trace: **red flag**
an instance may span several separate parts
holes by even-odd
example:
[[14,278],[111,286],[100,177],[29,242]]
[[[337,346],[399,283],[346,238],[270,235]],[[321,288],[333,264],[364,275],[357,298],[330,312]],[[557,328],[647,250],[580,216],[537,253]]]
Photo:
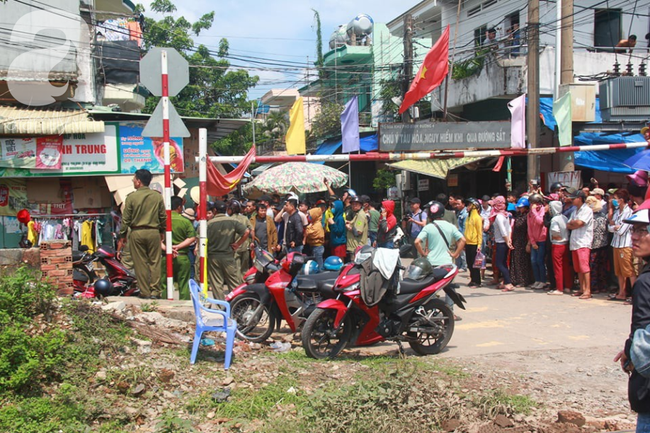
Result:
[[500,156],[495,166],[492,170],[494,172],[499,172],[501,169],[505,158],[504,156]]
[[411,84],[409,91],[405,94],[404,99],[399,109],[399,114],[401,114],[414,104],[439,86],[449,71],[448,59],[450,26],[449,28],[449,24],[438,40],[427,54],[415,78]]
[[252,161],[256,155],[255,147],[253,146],[236,168],[231,172],[225,175],[220,173],[212,162],[208,160],[207,165],[207,178],[206,187],[208,195],[218,197],[226,194],[235,188],[242,178]]

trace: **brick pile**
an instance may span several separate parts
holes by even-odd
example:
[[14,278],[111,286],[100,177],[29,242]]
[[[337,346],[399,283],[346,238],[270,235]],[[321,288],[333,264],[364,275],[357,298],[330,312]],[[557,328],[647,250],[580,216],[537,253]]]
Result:
[[74,294],[73,283],[72,250],[70,241],[60,240],[44,242],[40,243],[40,268],[44,279],[47,279],[56,288],[58,296],[68,296]]

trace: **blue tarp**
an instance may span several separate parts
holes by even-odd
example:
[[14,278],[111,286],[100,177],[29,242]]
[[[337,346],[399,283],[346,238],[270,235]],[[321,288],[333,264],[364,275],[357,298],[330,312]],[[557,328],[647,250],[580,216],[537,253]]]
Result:
[[[552,113],[553,103],[553,98],[548,97],[540,98],[540,113],[542,116],[544,124],[550,129],[554,131],[557,123]],[[596,98],[595,103],[595,121],[590,123],[602,123],[602,119],[600,109],[599,98]]]
[[[337,152],[342,145],[342,139],[335,139],[323,142],[316,150],[313,154],[320,155],[331,155]],[[360,138],[360,150],[364,152],[369,152],[378,150],[378,138],[376,134]]]
[[[589,151],[575,153],[575,164],[584,167],[602,171],[631,174],[635,171],[622,163],[624,161],[643,149],[619,149],[608,151],[589,152]],[[584,132],[574,137],[574,145],[579,146],[602,144],[611,144],[641,142],[645,140],[641,134],[626,135],[618,134],[590,133]],[[550,129],[554,131],[557,123],[552,113],[553,98],[540,98],[540,112],[542,116],[544,124]],[[602,123],[602,118],[600,110],[599,98],[596,98],[595,105],[595,121],[590,123]]]
[[[637,153],[643,150],[643,148],[636,149],[620,149],[592,152],[588,151],[575,153],[575,164],[580,166],[603,171],[629,174],[635,171],[622,163]],[[590,133],[584,132],[574,138],[574,143],[576,146],[641,142],[645,141],[641,134],[626,135],[616,134]]]

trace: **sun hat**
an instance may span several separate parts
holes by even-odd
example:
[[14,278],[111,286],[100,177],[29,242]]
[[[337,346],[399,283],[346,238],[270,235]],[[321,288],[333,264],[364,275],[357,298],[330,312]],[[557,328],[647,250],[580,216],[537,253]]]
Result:
[[630,175],[627,175],[626,178],[632,183],[637,186],[644,187],[648,185],[648,174],[646,171],[642,170],[637,170],[636,172]]
[[186,208],[188,209],[183,210],[182,215],[187,218],[191,221],[194,221],[195,219],[195,214],[194,209],[190,208]]

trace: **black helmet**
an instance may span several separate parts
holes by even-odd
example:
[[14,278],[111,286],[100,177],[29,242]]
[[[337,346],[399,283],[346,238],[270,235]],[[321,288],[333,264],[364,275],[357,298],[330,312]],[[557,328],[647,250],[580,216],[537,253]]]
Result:
[[97,280],[94,284],[95,297],[101,296],[103,297],[112,296],[113,286],[110,280],[103,278]]
[[531,204],[538,203],[542,203],[543,201],[543,197],[541,194],[535,193],[533,194],[532,194],[528,197],[529,201]]
[[443,217],[445,212],[445,209],[441,202],[433,201],[428,204],[427,212],[428,210],[428,215],[429,219],[434,220],[439,219]]
[[432,266],[426,258],[422,257],[414,260],[404,273],[404,279],[421,280],[430,275],[433,269]]
[[563,188],[567,188],[560,182],[554,182],[550,187],[550,193],[554,193],[562,189]]

